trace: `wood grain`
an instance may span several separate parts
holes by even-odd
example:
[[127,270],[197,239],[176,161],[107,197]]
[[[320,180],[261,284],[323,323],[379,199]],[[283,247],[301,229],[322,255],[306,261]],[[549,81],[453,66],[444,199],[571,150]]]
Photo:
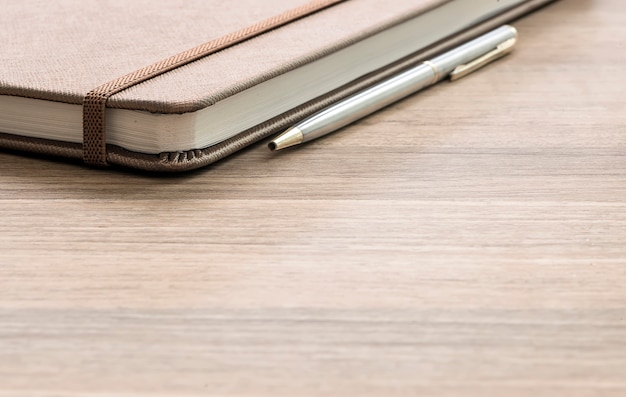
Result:
[[465,396],[626,396],[626,76],[626,4],[618,0],[562,0],[518,22],[521,43],[514,54],[460,82],[441,84],[326,138],[276,155],[260,144],[199,172],[171,177],[86,168],[79,165],[8,152],[0,155],[0,396],[402,395]]

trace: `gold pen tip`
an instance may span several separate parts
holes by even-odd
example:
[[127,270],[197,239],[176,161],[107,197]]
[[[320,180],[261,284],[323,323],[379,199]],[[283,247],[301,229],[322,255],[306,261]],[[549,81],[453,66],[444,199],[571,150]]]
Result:
[[268,148],[272,151],[280,150],[288,147],[297,145],[303,142],[303,133],[298,127],[294,127],[289,129],[277,137],[268,144]]

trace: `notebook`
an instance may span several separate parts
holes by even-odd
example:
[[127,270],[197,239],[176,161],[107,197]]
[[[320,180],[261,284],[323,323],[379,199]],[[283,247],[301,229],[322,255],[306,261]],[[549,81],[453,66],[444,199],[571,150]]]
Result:
[[313,0],[241,0],[230,2],[211,0],[65,0],[56,3],[42,0],[0,1],[0,120],[0,146],[10,149],[80,159],[91,165],[116,165],[152,171],[183,171],[205,166],[284,129],[328,105],[411,66],[541,6],[551,0]]

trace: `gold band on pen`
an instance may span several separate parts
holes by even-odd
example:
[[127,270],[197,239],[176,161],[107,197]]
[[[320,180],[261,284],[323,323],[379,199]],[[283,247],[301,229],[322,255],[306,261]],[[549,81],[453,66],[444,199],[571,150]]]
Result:
[[432,69],[434,73],[434,77],[433,84],[439,81],[440,77],[440,72],[436,64],[430,61],[425,61],[422,63],[428,66]]

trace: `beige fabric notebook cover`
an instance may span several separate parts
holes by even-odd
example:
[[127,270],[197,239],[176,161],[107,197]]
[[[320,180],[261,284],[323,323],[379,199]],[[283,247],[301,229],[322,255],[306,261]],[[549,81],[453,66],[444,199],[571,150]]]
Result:
[[230,2],[211,0],[67,0],[56,2],[42,0],[0,1],[0,147],[81,159],[90,164],[111,164],[153,171],[184,171],[207,165],[285,128],[337,100],[545,4],[551,0],[312,0],[241,0]]

